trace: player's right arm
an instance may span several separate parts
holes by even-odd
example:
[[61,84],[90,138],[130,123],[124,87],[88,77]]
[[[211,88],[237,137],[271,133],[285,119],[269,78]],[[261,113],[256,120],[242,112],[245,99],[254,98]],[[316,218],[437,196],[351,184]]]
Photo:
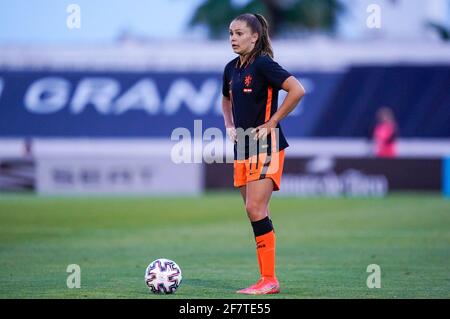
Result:
[[224,120],[225,127],[228,135],[232,142],[236,142],[236,131],[235,126],[233,121],[232,106],[231,100],[230,97],[224,96],[222,96],[222,108]]
[[228,70],[232,62],[231,62],[226,65],[223,73],[222,86],[222,108],[225,126],[227,134],[233,143],[237,142],[237,138],[235,124],[233,120],[232,102],[231,99],[232,98],[231,94],[230,79],[228,74]]

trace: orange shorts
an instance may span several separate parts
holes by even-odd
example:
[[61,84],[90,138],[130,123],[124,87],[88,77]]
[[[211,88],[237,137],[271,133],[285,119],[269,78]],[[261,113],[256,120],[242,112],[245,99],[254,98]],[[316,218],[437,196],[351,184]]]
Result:
[[281,179],[284,162],[284,149],[278,152],[274,152],[270,155],[263,153],[244,160],[234,160],[234,187],[240,187],[245,185],[249,182],[271,177],[274,183],[274,191],[278,191],[280,188]]

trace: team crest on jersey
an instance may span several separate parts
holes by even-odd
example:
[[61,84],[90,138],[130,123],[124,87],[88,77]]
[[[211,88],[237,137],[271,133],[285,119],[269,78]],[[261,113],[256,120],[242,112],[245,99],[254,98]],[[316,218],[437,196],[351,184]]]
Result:
[[244,93],[250,93],[252,92],[252,88],[250,87],[252,82],[252,77],[251,75],[247,75],[244,80],[245,88],[243,90]]
[[247,75],[244,80],[244,83],[246,87],[249,87],[250,86],[252,81],[252,77],[251,75]]

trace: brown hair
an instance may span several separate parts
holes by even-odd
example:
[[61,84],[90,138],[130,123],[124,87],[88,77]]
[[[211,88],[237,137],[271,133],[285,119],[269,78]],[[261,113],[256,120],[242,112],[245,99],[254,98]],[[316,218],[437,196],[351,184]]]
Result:
[[253,33],[258,33],[258,39],[253,50],[251,51],[247,60],[248,62],[252,61],[256,57],[264,55],[269,55],[272,59],[274,56],[268,30],[269,27],[266,19],[262,15],[258,14],[253,14],[248,13],[237,16],[234,20],[237,21],[242,21],[246,22],[246,23]]

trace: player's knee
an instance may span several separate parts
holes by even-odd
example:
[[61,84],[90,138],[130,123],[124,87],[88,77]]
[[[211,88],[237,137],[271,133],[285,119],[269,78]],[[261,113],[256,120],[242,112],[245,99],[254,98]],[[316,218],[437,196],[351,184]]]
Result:
[[265,211],[264,205],[262,205],[256,201],[248,200],[246,202],[246,210],[248,217],[252,220],[256,220],[261,219],[265,217],[264,215],[266,210]]

